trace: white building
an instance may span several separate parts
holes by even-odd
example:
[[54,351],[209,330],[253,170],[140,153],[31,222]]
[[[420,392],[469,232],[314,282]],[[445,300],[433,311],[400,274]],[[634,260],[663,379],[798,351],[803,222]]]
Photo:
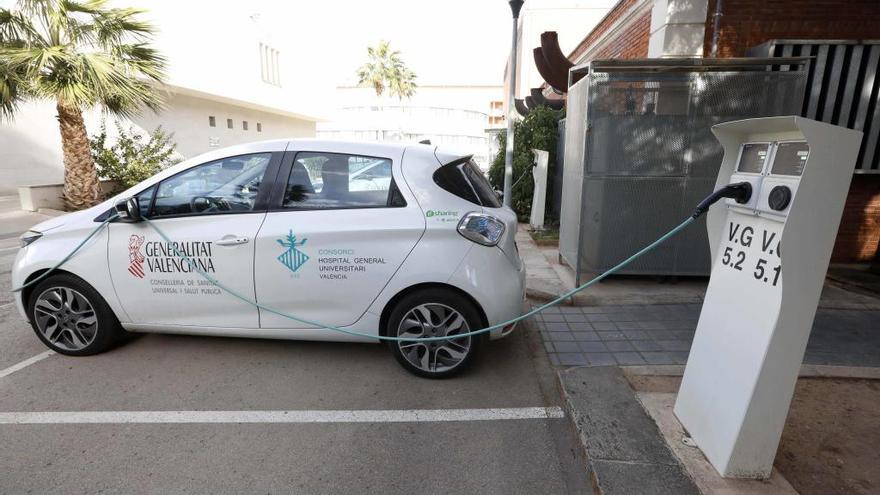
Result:
[[[143,0],[132,2],[148,9],[147,17],[159,30],[152,44],[168,59],[166,109],[157,114],[148,111],[130,122],[147,132],[160,125],[174,136],[178,153],[187,158],[215,148],[244,142],[284,137],[314,137],[318,116],[309,95],[308,78],[301,78],[300,54],[294,55],[285,34],[291,29],[289,24],[285,27],[275,15],[262,14],[248,4],[225,2],[221,4],[160,0],[152,1]],[[0,193],[11,193],[18,185],[56,183],[63,181],[63,158],[54,102],[31,102],[22,106],[13,122],[0,124]],[[87,129],[91,135],[98,132],[102,115],[96,108],[85,113]],[[109,131],[113,128],[112,117],[107,117]]]
[[499,125],[501,121],[497,119],[501,106],[502,90],[501,85],[420,85],[411,99],[400,100],[394,97],[377,97],[372,88],[349,86],[338,87],[334,99],[335,111],[328,121],[318,123],[317,134],[321,138],[387,141],[415,141],[430,140],[432,144],[445,146],[466,154],[473,154],[476,161],[484,168],[488,167],[493,147],[493,137],[488,130]]

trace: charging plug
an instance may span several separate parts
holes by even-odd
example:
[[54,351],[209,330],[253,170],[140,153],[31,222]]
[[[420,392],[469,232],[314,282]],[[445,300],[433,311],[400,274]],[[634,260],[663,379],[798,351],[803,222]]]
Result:
[[728,185],[714,192],[701,201],[697,206],[692,215],[693,218],[696,219],[708,210],[714,203],[723,198],[729,198],[734,199],[738,204],[743,204],[748,202],[752,194],[752,185],[748,182],[741,182]]

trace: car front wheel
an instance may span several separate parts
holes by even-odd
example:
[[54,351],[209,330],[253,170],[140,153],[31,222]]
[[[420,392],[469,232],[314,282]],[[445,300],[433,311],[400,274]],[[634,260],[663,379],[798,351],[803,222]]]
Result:
[[[464,370],[472,361],[481,340],[480,336],[454,337],[482,328],[481,319],[477,310],[471,302],[464,297],[454,292],[441,289],[426,289],[414,292],[401,299],[397,304],[390,315],[387,335],[408,339],[401,341],[390,341],[390,347],[395,357],[404,368],[417,375],[429,378],[442,378],[454,375]],[[443,340],[426,340],[437,337],[451,337]]]
[[110,348],[120,340],[124,333],[112,311],[103,298],[89,285],[77,277],[67,274],[60,274],[49,277],[38,284],[31,293],[27,307],[32,326],[39,339],[53,351],[67,355],[80,356],[97,354]]

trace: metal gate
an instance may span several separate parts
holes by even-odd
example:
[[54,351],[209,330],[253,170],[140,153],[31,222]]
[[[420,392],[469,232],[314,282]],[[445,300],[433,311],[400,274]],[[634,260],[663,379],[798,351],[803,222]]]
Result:
[[[701,61],[698,66],[693,60],[593,61],[589,66],[587,75],[570,88],[568,101],[564,183],[560,232],[560,254],[576,270],[577,276],[602,272],[657,238],[692,213],[694,205],[713,190],[723,151],[711,132],[713,124],[746,118],[798,114],[806,81],[805,59],[787,59],[796,70],[769,71],[767,60],[727,59],[723,61]],[[627,267],[621,273],[660,275],[708,275],[710,264],[706,228],[696,225]],[[585,125],[582,133],[574,123]]]

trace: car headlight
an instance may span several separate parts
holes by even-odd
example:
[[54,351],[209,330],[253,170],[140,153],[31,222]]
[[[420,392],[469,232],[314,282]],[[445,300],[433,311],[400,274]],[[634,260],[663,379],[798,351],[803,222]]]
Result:
[[20,238],[21,249],[31,244],[40,238],[43,234],[38,232],[32,231],[26,231]]
[[490,215],[472,212],[465,215],[459,223],[457,229],[462,236],[474,242],[487,246],[493,246],[497,244],[503,235],[505,228],[505,224],[500,220]]

